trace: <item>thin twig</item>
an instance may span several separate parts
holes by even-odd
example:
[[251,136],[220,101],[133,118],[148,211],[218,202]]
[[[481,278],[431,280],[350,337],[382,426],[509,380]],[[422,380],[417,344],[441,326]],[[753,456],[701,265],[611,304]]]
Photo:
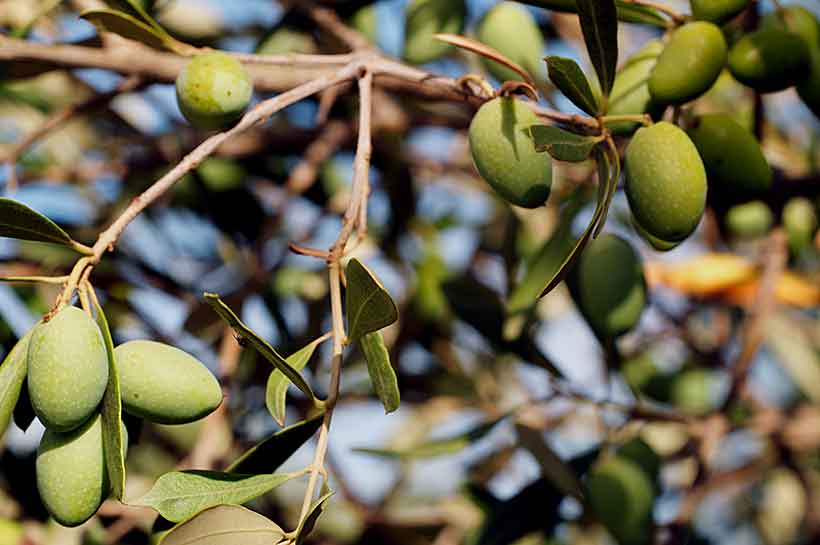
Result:
[[308,3],[297,2],[300,8],[309,16],[324,30],[338,39],[353,50],[361,50],[372,49],[373,45],[369,41],[364,35],[345,24],[333,10]]

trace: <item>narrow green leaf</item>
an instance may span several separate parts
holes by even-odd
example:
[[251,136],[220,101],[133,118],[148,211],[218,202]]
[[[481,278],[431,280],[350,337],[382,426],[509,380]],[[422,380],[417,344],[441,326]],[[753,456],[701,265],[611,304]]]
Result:
[[151,26],[129,14],[120,11],[109,9],[95,9],[82,12],[80,16],[96,26],[101,32],[106,31],[114,33],[128,39],[134,40],[155,49],[167,49],[172,51],[176,49],[175,40],[163,30]]
[[558,269],[542,291],[539,297],[543,297],[555,288],[565,277],[598,227],[605,220],[608,204],[611,200],[607,198],[613,176],[608,152],[597,152],[599,185],[598,200],[592,220],[572,249],[562,262]]
[[138,19],[152,27],[160,29],[162,28],[145,10],[142,5],[138,0],[103,0],[112,10],[119,11]]
[[597,115],[600,108],[597,100],[583,71],[574,60],[568,58],[556,56],[549,56],[545,59],[548,69],[548,75],[553,84],[574,104],[590,115]]
[[265,517],[246,508],[233,505],[221,505],[205,510],[192,518],[176,526],[160,540],[159,545],[274,545],[283,539],[285,532],[277,525]]
[[388,350],[386,346],[381,331],[377,331],[364,335],[359,342],[366,361],[369,375],[375,392],[383,404],[386,413],[391,413],[399,407],[400,401],[400,394],[396,374],[391,364]]
[[169,521],[178,522],[187,519],[208,508],[224,504],[242,504],[262,495],[290,480],[301,475],[301,473],[279,474],[247,475],[210,471],[189,470],[168,472],[160,477],[149,492],[131,504],[153,508]]
[[[667,28],[670,23],[657,9],[650,7],[631,3],[629,0],[616,0],[617,12],[618,19],[624,22],[646,24],[662,28]],[[568,13],[578,13],[576,0],[517,0],[518,2],[535,6],[554,11]]]
[[246,326],[236,315],[220,298],[217,294],[205,293],[204,297],[218,315],[240,336],[250,342],[257,351],[270,362],[307,396],[314,402],[318,402],[311,388],[299,373],[267,342]]
[[367,268],[354,258],[350,260],[346,268],[347,286],[346,301],[347,321],[349,330],[348,337],[349,341],[354,341],[368,333],[379,330],[395,322],[398,317],[398,312],[395,304],[390,296],[377,279]]
[[105,459],[112,490],[112,494],[116,499],[121,500],[123,496],[125,487],[124,439],[122,431],[122,411],[121,398],[117,367],[114,354],[114,348],[109,326],[102,308],[95,303],[96,321],[104,339],[109,365],[109,379],[101,405],[102,433]]
[[617,11],[614,0],[576,0],[579,18],[588,52],[599,79],[604,96],[608,96],[614,82],[618,59],[617,22]]
[[[602,220],[599,222],[594,231],[593,238],[597,237],[604,227],[607,214],[617,189],[621,171],[620,158],[618,151],[607,146],[604,150],[603,154],[608,157],[607,164],[607,171],[600,174],[600,176],[606,176],[606,183],[599,185],[599,191],[604,188]],[[598,179],[603,181],[603,178]]]
[[[290,382],[284,374],[276,368],[270,374],[267,382],[266,393],[266,405],[270,413],[276,422],[281,426],[285,424],[286,410],[286,398],[288,386]],[[286,361],[295,371],[300,372],[307,365],[315,350],[326,339],[321,336],[288,357]]]
[[353,448],[355,452],[386,458],[402,459],[402,460],[434,458],[458,453],[471,444],[483,438],[498,424],[507,417],[505,415],[499,418],[481,424],[465,432],[450,437],[429,441],[416,446],[400,449]]
[[15,344],[0,366],[0,440],[4,434],[7,428],[18,401],[27,371],[27,351],[31,330]]
[[556,454],[549,446],[544,439],[542,432],[523,425],[517,425],[516,430],[521,445],[529,451],[536,459],[541,467],[543,475],[565,494],[570,495],[583,502],[583,486],[573,469]]
[[300,522],[296,531],[295,545],[302,545],[312,532],[319,517],[324,510],[326,503],[334,493],[333,490],[325,489],[324,493],[311,505],[305,517]]
[[538,152],[546,151],[555,159],[568,162],[582,162],[588,159],[593,149],[599,141],[597,137],[580,135],[553,126],[539,125],[530,126],[529,131]]
[[76,244],[66,232],[45,216],[35,211],[22,203],[6,198],[0,198],[0,236],[32,241],[53,243],[75,248]]
[[323,412],[292,425],[273,434],[252,447],[244,453],[226,469],[226,473],[243,474],[253,474],[272,473],[306,442],[310,439],[319,428],[323,420]]

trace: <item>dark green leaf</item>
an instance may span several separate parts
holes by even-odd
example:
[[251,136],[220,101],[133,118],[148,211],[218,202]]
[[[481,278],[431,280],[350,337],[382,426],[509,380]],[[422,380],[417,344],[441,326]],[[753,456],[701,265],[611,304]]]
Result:
[[114,355],[114,348],[109,326],[102,308],[95,303],[96,320],[105,342],[109,365],[109,379],[101,405],[101,412],[103,443],[106,465],[114,498],[121,500],[123,496],[125,486],[124,441],[122,430],[122,411],[121,398],[117,367]]
[[[266,405],[270,413],[276,422],[281,426],[285,424],[286,410],[286,402],[287,390],[290,382],[284,374],[277,369],[274,369],[269,376],[266,389]],[[306,365],[309,361],[318,345],[326,339],[322,337],[313,341],[288,357],[286,361],[295,371],[300,372]]]
[[141,2],[137,0],[103,0],[112,10],[122,12],[135,18],[155,28],[162,28],[145,10]]
[[260,474],[273,472],[315,434],[322,422],[324,413],[319,413],[311,418],[294,424],[275,433],[265,439],[245,452],[226,469],[226,473],[245,474]]
[[583,502],[583,486],[573,469],[552,450],[546,442],[542,432],[523,425],[517,425],[516,430],[521,445],[529,451],[536,459],[541,467],[543,475],[559,490],[565,494],[570,495]]
[[503,416],[494,420],[479,425],[465,432],[450,437],[434,440],[415,446],[402,449],[387,449],[357,448],[353,451],[380,457],[400,459],[424,459],[455,454],[484,437],[507,416]]
[[220,505],[206,510],[191,519],[176,526],[160,540],[160,545],[274,545],[283,539],[285,532],[277,525],[265,517],[243,507],[232,505]]
[[363,335],[359,342],[366,361],[369,375],[375,392],[383,404],[386,413],[391,413],[399,407],[400,401],[400,394],[396,374],[391,364],[388,350],[380,330]]
[[588,159],[595,145],[599,142],[599,137],[579,135],[556,127],[538,124],[530,127],[530,133],[536,148],[540,152],[546,151],[555,159],[568,162],[582,162]]
[[204,297],[214,310],[237,334],[251,343],[256,350],[279,370],[310,399],[318,403],[310,387],[300,374],[268,343],[245,325],[236,315],[220,298],[217,294],[205,293]]
[[174,39],[160,29],[151,26],[129,14],[110,9],[85,10],[80,16],[96,26],[101,32],[106,31],[114,33],[128,39],[134,40],[155,49],[164,49],[175,50]]
[[27,332],[15,345],[0,365],[0,440],[4,434],[17,404],[27,371],[27,350],[31,332]]
[[599,79],[604,96],[608,96],[614,82],[618,59],[617,22],[617,12],[614,0],[576,0],[579,18],[588,52]]
[[607,152],[597,153],[599,185],[598,200],[592,220],[568,255],[564,259],[554,275],[547,284],[539,297],[544,296],[554,289],[564,278],[574,264],[589,240],[605,219],[609,203],[611,200],[608,196],[612,188],[614,170]]
[[[662,28],[667,28],[670,24],[668,20],[656,9],[648,6],[634,4],[627,0],[616,0],[617,11],[618,19],[624,22],[646,24]],[[555,11],[569,13],[578,13],[576,0],[516,0],[519,2]]]
[[346,268],[347,287],[346,302],[347,321],[349,330],[348,338],[351,342],[370,332],[377,331],[395,322],[398,317],[398,312],[395,304],[390,296],[377,279],[367,268],[354,258],[349,261]]
[[574,104],[590,115],[597,115],[600,108],[597,100],[583,71],[573,59],[556,56],[547,56],[546,60],[549,78],[556,87]]
[[71,247],[76,249],[78,245],[68,234],[48,218],[19,202],[6,198],[0,198],[0,236],[32,241],[53,243]]
[[209,471],[190,470],[169,472],[160,477],[149,492],[131,504],[133,505],[150,507],[156,510],[165,518],[173,522],[177,522],[187,519],[208,508],[224,504],[242,504],[262,495],[287,481],[299,476],[302,473],[249,475]]
[[300,522],[296,531],[295,545],[302,545],[312,532],[319,517],[324,510],[326,503],[334,493],[332,490],[325,490],[322,495],[312,504],[304,518]]

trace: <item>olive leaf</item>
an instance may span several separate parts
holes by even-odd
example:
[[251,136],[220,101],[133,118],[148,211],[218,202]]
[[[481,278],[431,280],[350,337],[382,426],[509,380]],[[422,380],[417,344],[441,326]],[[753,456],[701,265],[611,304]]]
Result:
[[[579,18],[588,53],[598,76],[604,96],[608,96],[614,82],[618,58],[618,46],[617,35],[618,27],[615,0],[576,0]],[[600,110],[601,115],[606,112]]]
[[20,396],[27,370],[27,351],[31,330],[18,341],[0,365],[0,437],[1,439],[10,421]]
[[159,478],[149,492],[130,505],[150,507],[159,512],[167,520],[177,522],[187,519],[208,508],[223,504],[242,504],[262,495],[290,480],[301,475],[301,472],[284,474],[241,475],[233,473],[193,470],[168,472]]
[[169,38],[165,33],[126,13],[106,8],[87,10],[81,13],[80,17],[90,22],[101,32],[107,31],[138,42],[155,49],[166,49],[173,50]]
[[[618,19],[624,22],[646,24],[662,28],[667,28],[670,24],[657,9],[653,7],[633,3],[629,0],[616,0],[617,14]],[[519,2],[554,11],[568,13],[578,13],[576,0],[515,0]]]
[[529,427],[518,424],[516,428],[518,438],[521,445],[533,455],[541,467],[543,475],[565,494],[572,496],[580,501],[584,499],[583,486],[573,469],[558,456],[549,446],[544,439],[542,432]]
[[375,331],[365,335],[359,340],[361,349],[365,357],[368,371],[375,392],[383,404],[386,413],[391,413],[399,407],[400,401],[400,394],[396,374],[391,364],[389,354],[381,332]]
[[73,240],[67,233],[47,217],[19,202],[8,198],[0,198],[0,236],[32,241],[59,244],[72,248],[81,253],[89,253],[87,248]]
[[574,60],[558,56],[549,56],[545,58],[547,66],[549,79],[571,102],[590,115],[597,115],[600,108],[599,101],[595,96],[585,75],[582,70]]
[[312,532],[319,517],[324,510],[326,503],[334,493],[332,490],[325,488],[322,495],[312,504],[304,518],[300,521],[296,531],[295,545],[302,545]]
[[477,441],[483,438],[508,416],[504,415],[496,419],[478,425],[465,432],[448,437],[429,441],[415,446],[399,449],[354,448],[352,451],[384,458],[391,458],[404,460],[433,458],[455,454]]
[[175,526],[160,540],[159,545],[270,545],[278,543],[283,539],[285,532],[280,527],[264,516],[243,507],[232,505],[218,505],[202,512],[189,520]]
[[257,351],[280,371],[309,398],[316,404],[320,403],[303,377],[266,341],[260,337],[243,323],[236,315],[221,299],[217,294],[205,293],[204,297],[218,315],[240,336],[250,342]]
[[555,159],[568,162],[582,162],[588,159],[595,145],[601,140],[597,137],[580,135],[556,127],[538,124],[531,126],[528,132],[533,141],[537,151],[542,152],[546,151]]
[[379,330],[395,322],[399,316],[395,303],[374,275],[362,264],[355,258],[350,260],[346,268],[347,285],[346,300],[347,321],[349,330],[348,335],[349,341],[354,341],[368,333]]
[[164,31],[160,25],[149,15],[138,0],[103,0],[105,4],[109,6],[113,10],[118,11],[142,21],[152,27]]
[[[266,405],[274,420],[281,426],[285,424],[286,408],[286,400],[287,390],[290,382],[284,374],[276,368],[270,374],[267,382],[266,391]],[[295,371],[299,372],[306,366],[313,354],[317,346],[327,339],[321,336],[288,357],[286,361]]]
[[245,452],[226,469],[226,473],[245,474],[257,474],[273,472],[314,435],[322,423],[324,414],[318,413],[312,417],[294,424],[275,433],[260,442]]
[[116,499],[121,500],[123,496],[125,487],[124,439],[122,431],[122,407],[119,380],[112,338],[107,320],[102,309],[95,300],[94,304],[97,324],[102,334],[107,354],[109,367],[108,382],[101,405],[102,435],[106,467],[111,484],[112,494]]
[[567,256],[563,260],[553,276],[547,283],[539,297],[545,296],[561,282],[580,255],[586,244],[596,231],[600,229],[604,222],[611,199],[611,194],[614,194],[619,174],[619,160],[615,158],[616,168],[612,163],[608,148],[604,150],[596,149],[596,157],[598,169],[599,188],[597,205],[590,223]]

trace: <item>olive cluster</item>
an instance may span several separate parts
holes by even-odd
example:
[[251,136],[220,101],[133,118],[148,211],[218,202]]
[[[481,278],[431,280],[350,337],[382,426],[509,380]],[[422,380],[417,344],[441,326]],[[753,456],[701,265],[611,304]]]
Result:
[[46,428],[38,449],[36,461],[36,480],[42,502],[56,521],[67,526],[76,526],[91,518],[111,490],[105,462],[101,404],[109,382],[110,356],[116,363],[123,407],[126,412],[153,422],[168,424],[179,424],[195,421],[215,410],[222,401],[221,388],[216,379],[202,363],[181,350],[158,342],[139,340],[124,343],[109,354],[100,328],[89,314],[78,308],[70,306],[62,309],[49,319],[38,324],[23,338],[14,350],[25,350],[28,392],[33,411]]

